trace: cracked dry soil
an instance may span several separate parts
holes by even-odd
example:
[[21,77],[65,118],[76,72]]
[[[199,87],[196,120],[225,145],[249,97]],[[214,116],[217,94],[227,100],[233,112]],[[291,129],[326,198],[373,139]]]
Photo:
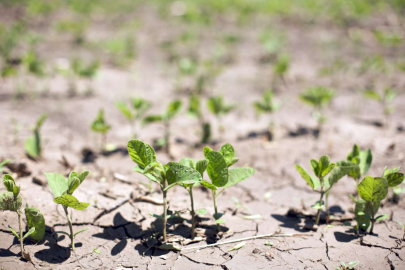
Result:
[[[155,54],[157,41],[147,35],[152,31],[161,31],[161,24],[155,22],[141,28],[138,33],[141,41],[138,64],[135,68],[135,78],[125,72],[103,68],[95,82],[96,94],[90,97],[68,99],[58,87],[47,97],[16,102],[10,99],[0,100],[0,122],[1,126],[0,157],[25,162],[31,174],[17,179],[24,202],[39,208],[44,213],[47,227],[45,238],[38,244],[25,240],[26,250],[31,253],[32,263],[19,260],[19,248],[16,238],[7,230],[7,225],[18,227],[15,213],[5,212],[0,213],[0,265],[2,269],[233,269],[334,269],[340,262],[359,261],[358,269],[405,269],[405,243],[401,240],[402,232],[395,220],[405,221],[405,197],[401,196],[398,204],[385,200],[379,212],[392,215],[390,219],[375,226],[375,235],[356,235],[352,227],[341,221],[335,221],[328,228],[323,221],[318,231],[307,237],[274,238],[250,240],[242,249],[228,252],[235,244],[231,244],[198,250],[168,251],[147,248],[145,241],[154,231],[161,231],[162,225],[150,216],[151,213],[161,214],[161,206],[129,198],[145,195],[146,191],[139,183],[147,180],[133,172],[134,164],[125,152],[118,152],[108,156],[98,155],[94,163],[82,163],[81,152],[82,147],[94,147],[95,137],[88,126],[100,107],[105,108],[107,120],[113,127],[107,140],[125,148],[130,129],[111,101],[125,99],[134,94],[152,99],[156,111],[162,111],[167,98],[175,96],[186,102],[186,96],[170,91],[173,82],[163,74],[154,60],[162,55]],[[261,91],[268,83],[262,79],[262,67],[252,60],[258,58],[257,52],[250,50],[249,35],[245,32],[245,42],[241,45],[239,60],[231,66],[219,77],[213,92],[224,95],[229,101],[238,105],[238,111],[224,118],[226,132],[224,141],[232,144],[241,160],[235,166],[249,165],[257,170],[257,174],[219,196],[218,206],[226,219],[224,239],[233,239],[281,231],[287,233],[312,233],[303,227],[314,220],[309,217],[286,216],[290,208],[307,208],[318,199],[293,168],[298,163],[309,170],[309,159],[329,154],[332,161],[344,159],[354,143],[372,149],[374,158],[369,174],[375,176],[381,174],[383,168],[403,165],[405,149],[403,132],[397,131],[397,125],[404,125],[405,107],[405,95],[400,95],[395,101],[397,108],[388,127],[382,128],[367,123],[382,119],[380,108],[372,101],[363,101],[352,89],[354,85],[364,83],[370,78],[362,77],[332,78],[323,82],[315,76],[320,60],[303,56],[316,54],[316,47],[310,46],[315,40],[320,27],[312,26],[303,31],[296,25],[287,25],[285,31],[291,36],[292,60],[291,75],[287,77],[288,85],[277,85],[277,96],[287,101],[276,115],[276,138],[271,143],[260,137],[247,137],[248,132],[262,130],[266,125],[266,119],[256,119],[250,104],[261,96]],[[43,172],[66,173],[66,169],[59,163],[63,154],[77,171],[90,170],[90,175],[76,192],[78,200],[92,203],[87,210],[73,212],[74,230],[89,229],[77,236],[77,248],[73,253],[69,248],[69,239],[62,235],[52,235],[53,231],[69,230],[62,209],[52,202],[52,196],[46,185],[41,185],[32,178],[44,179]],[[338,89],[338,94],[327,114],[329,119],[318,139],[309,134],[290,136],[291,132],[301,127],[312,128],[316,125],[310,117],[310,109],[301,104],[296,97],[300,90],[321,83]],[[192,146],[198,139],[196,121],[183,115],[173,122],[173,155],[176,161],[185,156],[199,159],[203,157],[202,149]],[[29,127],[42,112],[50,114],[42,129],[45,146],[43,160],[36,162],[26,159],[23,150],[23,141],[29,134]],[[343,178],[334,188],[330,196],[331,213],[338,217],[345,217],[353,225],[350,194],[355,194],[355,185],[351,179]],[[199,245],[214,241],[213,208],[210,193],[203,189],[194,191],[196,208],[206,208],[209,213],[198,218],[198,233],[207,240],[189,245]],[[181,188],[174,188],[168,193],[170,210],[188,209],[189,195]],[[190,217],[184,213],[185,220],[170,223],[168,232],[172,238],[189,237]],[[150,143],[162,134],[161,126],[144,127],[140,132],[141,139]],[[25,124],[16,141],[10,126],[11,117]],[[344,43],[348,38],[337,29],[328,29]],[[163,164],[171,159],[159,150],[156,156]],[[262,219],[244,220],[243,215],[260,214]],[[126,176],[128,181],[115,179],[114,172]],[[232,197],[238,198],[243,207],[236,209]],[[396,76],[397,85],[404,86],[404,77]],[[151,196],[159,199],[161,194],[155,191]],[[273,242],[272,246],[265,245],[266,241]]]

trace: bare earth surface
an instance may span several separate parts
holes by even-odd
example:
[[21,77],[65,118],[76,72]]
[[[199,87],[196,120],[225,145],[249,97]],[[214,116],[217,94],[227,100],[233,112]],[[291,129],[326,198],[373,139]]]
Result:
[[[26,250],[31,253],[32,263],[19,260],[19,244],[6,226],[18,227],[16,213],[4,212],[0,214],[0,269],[275,269],[334,269],[340,262],[359,261],[359,269],[405,269],[405,242],[401,241],[403,233],[396,220],[405,221],[405,198],[402,194],[398,205],[386,199],[378,213],[390,214],[391,218],[376,225],[374,235],[356,235],[355,230],[341,221],[334,221],[326,228],[325,219],[316,233],[303,227],[314,222],[312,218],[286,215],[290,208],[305,209],[311,213],[316,213],[309,207],[319,198],[293,168],[296,163],[310,170],[309,159],[329,155],[332,161],[343,160],[356,142],[362,148],[372,148],[374,160],[368,175],[379,176],[385,167],[403,166],[405,156],[404,133],[397,130],[405,122],[405,96],[403,92],[395,101],[396,109],[387,128],[377,127],[371,122],[383,120],[382,109],[373,101],[364,101],[356,92],[358,85],[365,85],[370,78],[366,75],[336,74],[329,78],[317,77],[317,70],[332,59],[333,48],[325,54],[318,54],[318,49],[331,39],[337,39],[347,52],[347,60],[356,65],[356,54],[348,44],[346,34],[337,29],[315,26],[300,27],[278,21],[290,39],[291,69],[286,77],[287,85],[276,83],[277,96],[285,105],[274,117],[277,124],[275,141],[268,142],[262,137],[247,136],[250,132],[262,132],[268,123],[265,117],[257,119],[251,106],[270,82],[268,67],[259,64],[260,51],[255,40],[259,32],[244,31],[236,60],[218,79],[212,92],[223,95],[231,102],[238,105],[237,111],[224,119],[226,130],[224,141],[211,147],[218,149],[225,141],[232,144],[240,160],[235,167],[248,165],[258,171],[253,177],[226,191],[219,198],[218,205],[226,220],[221,241],[277,232],[290,233],[307,233],[308,237],[292,237],[249,240],[242,249],[228,252],[235,244],[230,244],[209,248],[174,252],[148,248],[145,242],[153,232],[160,232],[163,225],[148,214],[161,214],[162,206],[135,199],[148,193],[139,182],[148,180],[133,171],[134,165],[125,150],[107,155],[98,155],[94,163],[83,163],[81,151],[84,147],[95,148],[97,138],[89,127],[99,108],[105,108],[107,120],[113,127],[107,140],[125,149],[130,133],[128,125],[112,103],[136,95],[152,100],[156,111],[163,111],[169,98],[178,97],[186,102],[186,96],[172,91],[171,71],[158,64],[164,58],[157,45],[163,35],[173,34],[174,29],[153,19],[152,15],[145,13],[153,23],[143,25],[137,34],[139,39],[139,57],[130,72],[103,67],[95,80],[95,95],[88,97],[67,98],[65,82],[59,78],[52,79],[52,91],[42,98],[35,97],[17,101],[11,98],[11,86],[4,86],[4,99],[0,101],[0,158],[26,162],[31,175],[17,178],[24,202],[41,210],[45,216],[47,228],[45,239],[38,244],[25,240]],[[45,172],[69,173],[60,163],[63,154],[76,171],[89,170],[90,175],[76,193],[79,200],[92,203],[85,211],[73,211],[74,230],[89,228],[77,236],[77,248],[73,253],[69,247],[70,241],[63,235],[51,235],[55,231],[68,231],[67,222],[62,210],[53,201],[44,176]],[[310,133],[317,125],[310,116],[311,111],[297,99],[297,94],[305,88],[322,85],[337,89],[337,96],[327,114],[329,119],[318,139]],[[185,156],[199,159],[203,157],[202,147],[196,148],[198,125],[195,119],[182,115],[173,124],[173,154],[176,161]],[[331,213],[338,217],[345,217],[353,225],[352,202],[348,195],[356,192],[354,180],[344,177],[334,188],[330,196]],[[198,233],[204,240],[187,246],[199,245],[216,242],[211,193],[199,188],[195,193],[195,208],[207,208],[208,214],[199,216]],[[37,117],[45,111],[50,116],[41,129],[45,145],[43,161],[35,162],[26,158],[23,143]],[[170,209],[176,211],[189,208],[189,198],[184,189],[177,187],[169,191]],[[190,216],[184,213],[184,220],[169,224],[170,239],[188,238],[190,234]],[[140,130],[141,139],[149,143],[162,135],[162,126],[152,125]],[[386,80],[404,88],[404,78],[395,74]],[[12,134],[11,119],[15,119],[24,126],[17,135]],[[171,160],[161,151],[157,151],[158,160],[164,163]],[[262,219],[246,220],[242,216],[261,214]],[[238,198],[243,207],[236,210],[232,197]],[[310,131],[306,134],[295,134],[300,126]],[[114,178],[115,173],[125,176],[125,181]],[[157,191],[150,196],[160,199],[162,195]],[[371,45],[363,50],[375,50]],[[266,241],[272,242],[273,246],[265,245]],[[45,182],[41,185],[34,177]],[[393,197],[391,190],[387,198]],[[383,76],[374,79],[384,80]]]

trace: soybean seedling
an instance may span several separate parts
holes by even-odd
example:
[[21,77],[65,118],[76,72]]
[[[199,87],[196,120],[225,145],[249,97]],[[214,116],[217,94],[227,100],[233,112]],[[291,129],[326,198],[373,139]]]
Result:
[[190,95],[189,102],[189,106],[188,111],[189,113],[197,118],[201,127],[201,144],[206,144],[209,142],[211,135],[211,127],[210,123],[209,123],[204,120],[203,112],[202,114],[200,102],[200,97],[196,95]]
[[164,126],[164,140],[163,145],[165,145],[165,151],[169,156],[170,154],[170,148],[171,126],[171,122],[174,118],[180,111],[182,105],[181,101],[177,100],[169,103],[169,104],[165,112],[161,115],[150,115],[143,119],[143,124],[148,124],[158,122],[162,122]]
[[[95,60],[88,64],[84,64],[83,60],[81,59],[74,59],[72,63],[72,70],[76,77],[84,79],[87,83],[87,87],[86,92],[87,94],[91,94],[93,92],[93,88],[92,83],[94,77],[95,77],[100,66],[99,60]],[[75,86],[73,90],[75,94]]]
[[95,132],[100,134],[101,136],[101,138],[100,149],[103,150],[106,148],[107,142],[107,133],[111,128],[111,126],[110,125],[106,123],[104,116],[104,110],[102,109],[100,109],[95,120],[93,121],[91,125],[91,129]]
[[277,61],[275,62],[273,67],[273,71],[275,75],[279,76],[283,83],[287,86],[286,80],[285,79],[285,75],[287,72],[290,64],[290,60],[288,56],[289,55],[284,54],[282,55],[277,57]]
[[42,146],[41,142],[40,129],[47,117],[47,114],[42,114],[38,120],[37,121],[35,126],[33,130],[34,135],[26,139],[24,144],[25,150],[29,157],[36,159],[40,158],[42,153]]
[[373,90],[367,90],[363,92],[364,97],[368,98],[372,100],[379,102],[383,110],[384,116],[384,125],[387,125],[389,116],[395,111],[395,107],[392,103],[395,98],[398,94],[394,89],[388,87],[384,89],[383,93],[378,93],[377,91]]
[[134,138],[137,138],[137,123],[151,107],[151,103],[148,101],[144,99],[140,98],[133,98],[131,101],[131,106],[127,106],[127,104],[123,102],[118,102],[116,103],[116,107],[118,108],[128,121],[130,125],[131,129],[131,136],[134,136]]
[[207,168],[209,161],[205,159],[198,161],[188,158],[182,158],[179,163],[175,162],[170,162],[166,165],[170,168],[167,172],[167,180],[169,185],[165,189],[166,191],[175,186],[179,185],[185,188],[190,195],[191,209],[190,213],[191,213],[192,218],[191,239],[193,239],[195,234],[195,229],[196,225],[195,218],[196,214],[204,214],[207,212],[206,209],[201,209],[195,210],[194,207],[193,191],[193,187],[201,185],[204,172]]
[[272,90],[267,90],[263,95],[261,100],[253,103],[254,108],[255,108],[258,115],[262,113],[267,114],[268,114],[270,119],[268,127],[269,136],[268,138],[270,141],[272,137],[273,139],[273,130],[274,122],[272,116],[273,113],[277,111],[280,107],[280,103],[279,103],[274,100],[274,94]]
[[325,195],[329,194],[329,193],[333,186],[335,184],[344,176],[355,168],[352,166],[337,166],[333,163],[330,162],[330,158],[327,156],[323,156],[318,160],[311,159],[310,163],[315,176],[308,174],[307,171],[300,166],[299,165],[295,165],[296,170],[299,172],[302,177],[314,191],[320,193],[320,199],[311,207],[317,210],[316,219],[314,229],[317,229],[319,223],[321,211],[325,207],[326,210],[328,210],[327,199],[325,204],[323,200]]
[[3,177],[3,183],[8,192],[0,193],[0,211],[9,211],[16,212],[18,216],[19,230],[19,235],[11,226],[7,226],[13,234],[19,239],[20,243],[21,254],[21,258],[29,260],[30,257],[28,253],[24,251],[24,239],[30,236],[31,239],[37,242],[41,241],[45,233],[45,221],[43,216],[41,212],[36,208],[30,207],[26,203],[25,212],[26,218],[29,231],[23,234],[22,225],[22,199],[20,193],[20,186],[16,185],[15,181],[11,175],[5,174]]
[[91,203],[80,202],[77,198],[72,195],[75,190],[80,186],[85,179],[89,173],[89,171],[85,171],[80,173],[73,171],[69,174],[68,180],[63,175],[54,173],[45,173],[50,189],[54,197],[54,202],[58,204],[62,205],[69,225],[70,233],[62,231],[57,231],[53,233],[61,233],[66,235],[70,238],[71,242],[71,246],[72,250],[75,250],[75,244],[74,239],[78,234],[87,230],[87,228],[80,230],[75,233],[73,232],[73,228],[71,216],[69,216],[68,209],[69,207],[78,210],[85,210]]
[[323,113],[324,108],[330,104],[332,99],[335,95],[335,92],[324,87],[316,87],[308,89],[299,95],[300,100],[309,105],[313,107],[312,117],[317,121],[318,125],[318,129],[320,130],[323,123],[327,120]]
[[341,261],[340,264],[340,266],[336,266],[335,269],[340,270],[350,270],[354,269],[355,266],[358,265],[359,261],[352,261],[346,264],[345,262]]
[[219,96],[215,96],[217,97],[212,97],[208,99],[207,104],[209,111],[210,111],[214,114],[217,119],[218,123],[218,129],[220,137],[220,139],[222,139],[222,135],[225,129],[222,123],[222,117],[230,112],[236,108],[235,105],[229,105],[225,104],[223,97]]
[[[204,147],[204,152],[205,158],[209,161],[207,169],[207,173],[211,181],[211,184],[207,181],[202,181],[202,185],[211,190],[213,198],[215,215],[214,216],[217,227],[218,232],[222,231],[219,225],[225,223],[225,220],[220,218],[223,215],[218,213],[217,204],[217,197],[226,189],[231,187],[255,174],[256,171],[252,168],[246,167],[229,169],[230,165],[231,166],[239,160],[239,158],[235,158],[235,154],[234,149],[230,144],[226,144],[221,147],[219,152],[215,151],[208,147]],[[220,191],[219,188],[223,188]]]
[[162,164],[156,160],[156,155],[154,149],[150,145],[143,142],[139,140],[132,140],[128,142],[128,151],[130,156],[133,161],[137,164],[134,169],[135,171],[144,175],[151,181],[157,183],[160,187],[162,191],[163,197],[163,215],[153,215],[153,216],[162,220],[163,222],[163,240],[165,243],[167,239],[166,235],[167,219],[168,219],[167,212],[167,172],[170,167],[162,165]]
[[387,215],[382,215],[375,217],[377,213],[382,200],[386,198],[388,191],[389,187],[394,187],[400,184],[404,179],[404,174],[399,172],[399,168],[389,169],[385,168],[382,177],[376,177],[366,176],[360,183],[357,188],[359,194],[362,200],[357,201],[355,210],[356,216],[356,220],[361,228],[367,230],[370,226],[370,234],[373,234],[374,225],[376,221],[382,220],[388,217]]

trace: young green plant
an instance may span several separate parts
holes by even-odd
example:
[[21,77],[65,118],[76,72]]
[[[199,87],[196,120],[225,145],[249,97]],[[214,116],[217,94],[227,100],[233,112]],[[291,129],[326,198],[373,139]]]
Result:
[[100,109],[97,115],[95,120],[93,121],[91,125],[91,129],[95,132],[100,134],[101,135],[101,139],[100,148],[102,151],[106,149],[107,143],[107,132],[111,129],[111,125],[107,124],[107,123],[104,117],[104,110],[102,109]]
[[163,145],[165,145],[165,151],[169,156],[170,154],[170,148],[171,126],[171,122],[178,113],[180,112],[182,105],[181,101],[177,100],[176,100],[170,103],[169,104],[165,112],[161,115],[150,115],[143,119],[143,124],[148,124],[152,123],[159,122],[163,123],[164,127],[164,140],[162,144]]
[[388,87],[384,89],[383,93],[380,93],[374,90],[367,90],[363,92],[363,96],[372,100],[379,102],[383,110],[384,116],[384,125],[388,125],[389,116],[395,111],[395,107],[392,103],[398,94],[394,89]]
[[24,144],[25,150],[29,157],[33,158],[34,159],[38,159],[41,157],[42,153],[42,146],[41,142],[40,129],[47,117],[47,114],[42,114],[38,120],[37,121],[35,126],[33,130],[34,135],[26,139]]
[[[255,174],[256,171],[252,168],[247,167],[228,169],[240,159],[235,157],[235,152],[233,147],[229,144],[224,144],[221,148],[219,152],[215,151],[208,147],[203,148],[205,157],[209,162],[207,168],[207,173],[211,181],[211,183],[207,181],[202,181],[201,184],[212,191],[215,215],[214,216],[218,232],[222,231],[219,225],[225,223],[225,220],[220,217],[223,215],[218,213],[217,202],[217,198],[224,190],[229,188],[246,179]],[[223,188],[220,191],[219,188]]]
[[7,226],[13,234],[19,239],[21,252],[21,257],[26,260],[29,260],[30,257],[28,253],[24,251],[24,239],[30,236],[31,239],[37,242],[41,241],[45,233],[45,221],[43,216],[41,212],[36,208],[30,207],[26,203],[25,212],[27,223],[28,231],[23,235],[22,217],[23,213],[21,208],[22,206],[22,199],[20,193],[20,186],[16,185],[15,181],[11,175],[5,174],[3,177],[3,183],[8,192],[0,193],[0,211],[9,211],[16,212],[18,216],[19,230],[19,235],[11,226]]
[[129,122],[131,129],[131,136],[134,136],[134,138],[138,138],[137,131],[137,122],[141,120],[140,119],[144,117],[145,113],[149,110],[151,106],[150,102],[144,99],[140,98],[133,98],[131,101],[131,106],[129,106],[124,102],[116,102],[116,106]]
[[217,97],[212,97],[208,99],[207,104],[209,111],[214,114],[217,119],[218,123],[218,128],[220,139],[222,139],[222,136],[225,130],[225,129],[222,122],[222,117],[232,111],[236,108],[235,105],[227,105],[224,100],[222,96],[215,96]]
[[346,263],[342,261],[340,262],[340,266],[336,266],[335,269],[340,270],[353,270],[355,266],[357,266],[359,263],[359,261],[353,261]]
[[397,222],[401,227],[401,228],[403,231],[403,235],[402,240],[405,241],[405,226],[401,221],[397,221]]
[[161,219],[163,223],[163,241],[166,242],[167,238],[166,234],[167,220],[167,189],[166,191],[167,183],[167,173],[169,169],[168,165],[163,165],[156,160],[156,155],[154,149],[150,145],[143,142],[139,140],[130,140],[127,145],[129,154],[131,158],[136,164],[134,171],[142,174],[146,176],[149,180],[154,182],[158,184],[162,190],[163,198],[163,215],[152,215],[157,218]]
[[182,158],[179,163],[175,162],[170,162],[166,165],[170,168],[167,172],[167,180],[169,185],[165,188],[165,192],[174,186],[179,185],[186,189],[190,196],[191,208],[190,212],[192,217],[191,239],[193,239],[195,235],[195,231],[196,223],[195,218],[196,214],[204,214],[208,211],[205,209],[201,209],[195,210],[194,207],[193,188],[202,184],[204,171],[206,170],[209,163],[207,159],[200,160],[198,162],[190,158]]
[[317,121],[318,125],[318,129],[321,130],[322,124],[326,122],[326,118],[323,112],[324,108],[330,104],[332,100],[335,95],[335,92],[324,87],[315,87],[306,90],[299,95],[300,100],[309,105],[313,107],[312,117]]
[[327,196],[332,188],[341,178],[354,169],[354,166],[336,166],[336,164],[330,162],[330,158],[327,156],[322,156],[319,161],[312,159],[310,160],[311,166],[315,176],[308,174],[306,170],[299,165],[295,165],[296,170],[300,173],[301,176],[308,184],[314,191],[320,193],[320,199],[311,207],[317,210],[316,219],[314,229],[317,229],[320,219],[321,210],[325,208],[328,211],[327,199],[323,201],[325,195]]
[[389,169],[385,168],[382,177],[376,177],[366,176],[360,183],[357,188],[359,194],[362,200],[358,200],[356,204],[355,215],[356,213],[356,220],[361,228],[365,230],[370,229],[370,234],[373,234],[373,231],[375,222],[382,220],[388,217],[388,215],[382,215],[375,217],[377,213],[380,206],[382,200],[386,198],[388,191],[389,187],[394,187],[402,183],[404,179],[404,174],[399,172],[399,168]]
[[85,179],[89,173],[89,171],[85,171],[80,173],[73,171],[69,175],[67,180],[63,175],[54,173],[45,173],[48,183],[50,189],[54,197],[54,202],[58,204],[62,205],[69,225],[70,233],[62,231],[57,231],[53,233],[61,233],[66,235],[70,238],[71,242],[71,246],[72,250],[75,250],[75,244],[74,239],[78,234],[87,230],[87,228],[79,230],[75,234],[73,231],[72,219],[68,212],[68,207],[78,210],[85,210],[91,203],[80,202],[77,198],[73,196],[73,192],[80,186]]
[[275,112],[280,109],[280,103],[279,103],[274,100],[274,94],[272,90],[267,90],[263,95],[261,100],[254,102],[253,105],[256,110],[257,115],[264,114],[268,114],[270,119],[268,127],[268,134],[269,134],[268,138],[269,142],[274,136],[273,131],[274,123],[272,115]]
[[204,116],[202,111],[201,110],[201,104],[200,97],[196,95],[190,95],[189,100],[189,106],[188,111],[189,113],[197,118],[201,127],[201,144],[206,144],[209,142],[211,135],[211,127],[210,123],[209,123],[204,120]]

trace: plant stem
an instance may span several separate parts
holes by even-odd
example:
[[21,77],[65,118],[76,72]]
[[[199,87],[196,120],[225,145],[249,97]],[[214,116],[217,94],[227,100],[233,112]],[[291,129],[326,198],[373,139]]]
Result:
[[195,218],[194,203],[193,198],[192,187],[190,187],[189,191],[191,203],[191,210],[192,222],[191,235],[191,239],[194,239],[195,229]]
[[170,141],[169,143],[170,139],[170,123],[169,121],[165,121],[164,127],[165,131],[165,139],[166,145],[165,150],[166,154],[170,155]]
[[[219,218],[218,212],[217,210],[217,206],[216,199],[217,195],[215,190],[213,190],[212,193],[214,202],[215,218],[217,221]],[[217,223],[217,231],[220,232],[221,230],[220,224]]]
[[164,180],[163,185],[162,191],[163,193],[163,197],[164,211],[163,216],[164,214],[163,223],[163,241],[166,242],[167,240],[166,232],[167,220],[167,199],[166,197],[167,193],[168,192],[163,190],[166,188],[166,180]]
[[371,203],[371,213],[372,217],[371,222],[370,234],[373,234],[374,225],[375,221],[374,204],[374,202],[373,201],[369,202]]
[[72,250],[75,250],[74,236],[72,224],[71,220],[69,216],[68,211],[66,206],[63,206],[64,211],[66,215],[68,222],[70,231],[70,235]]
[[21,256],[23,258],[24,247],[23,243],[23,239],[22,222],[22,212],[21,214],[20,210],[17,210],[19,226],[20,236],[19,240],[20,240]]
[[101,151],[104,151],[106,149],[107,135],[106,133],[102,133],[102,140],[101,147]]
[[[322,209],[318,209],[317,216],[316,220],[315,225],[318,226],[320,218],[321,210]],[[322,204],[322,200],[324,195],[323,186],[322,187],[321,191],[320,194],[321,192],[320,201],[321,206]]]

